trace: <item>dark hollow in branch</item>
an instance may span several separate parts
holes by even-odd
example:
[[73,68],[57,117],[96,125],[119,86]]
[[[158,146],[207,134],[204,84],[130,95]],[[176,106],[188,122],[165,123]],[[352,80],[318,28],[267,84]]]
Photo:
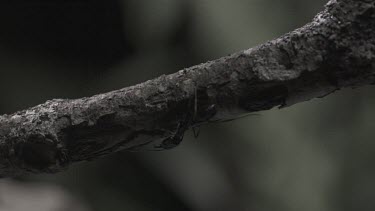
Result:
[[279,38],[254,48],[212,61],[185,69],[170,75],[164,75],[152,80],[133,86],[87,98],[71,100],[67,99],[56,99],[26,110],[9,115],[0,116],[0,176],[5,177],[20,175],[27,173],[57,172],[62,170],[70,164],[78,161],[89,160],[120,150],[160,150],[172,148],[179,144],[186,130],[196,125],[236,117],[240,114],[270,109],[276,106],[283,107],[314,98],[325,96],[344,87],[356,87],[375,83],[375,11],[374,0],[331,0],[326,6],[324,11],[318,14],[312,22]]

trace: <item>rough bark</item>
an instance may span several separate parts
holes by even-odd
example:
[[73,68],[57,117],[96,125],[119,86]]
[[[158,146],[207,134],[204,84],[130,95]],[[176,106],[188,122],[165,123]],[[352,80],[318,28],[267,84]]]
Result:
[[70,164],[78,161],[89,160],[120,150],[160,150],[172,148],[179,144],[186,130],[200,124],[236,117],[240,114],[270,109],[276,106],[283,107],[314,98],[325,96],[344,87],[356,87],[375,83],[375,0],[331,0],[326,6],[324,11],[318,14],[312,22],[279,38],[248,50],[243,51],[212,61],[185,69],[170,75],[164,75],[146,82],[119,90],[80,99],[54,99],[32,108],[9,115],[0,116],[0,176],[7,177],[29,173],[45,173],[61,171]]

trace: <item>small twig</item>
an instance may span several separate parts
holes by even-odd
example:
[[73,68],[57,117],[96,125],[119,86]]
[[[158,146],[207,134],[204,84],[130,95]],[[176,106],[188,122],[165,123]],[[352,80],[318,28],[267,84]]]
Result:
[[[56,99],[26,110],[9,115],[0,115],[0,176],[6,177],[20,175],[27,173],[49,173],[61,171],[72,163],[84,160],[89,160],[121,150],[166,149],[176,146],[181,140],[185,131],[205,123],[229,121],[238,118],[243,114],[279,107],[289,106],[318,97],[322,97],[342,88],[362,86],[375,83],[375,1],[363,0],[332,0],[327,5],[324,11],[318,14],[312,22],[299,29],[257,47],[189,68],[130,87],[86,98],[71,100]],[[190,104],[194,95],[194,113]]]

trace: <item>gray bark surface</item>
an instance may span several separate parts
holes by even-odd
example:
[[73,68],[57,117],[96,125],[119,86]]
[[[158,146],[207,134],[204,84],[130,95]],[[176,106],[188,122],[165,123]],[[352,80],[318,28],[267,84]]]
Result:
[[375,84],[375,0],[331,0],[322,12],[317,15],[312,22],[301,28],[254,48],[243,51],[212,61],[185,69],[170,75],[164,75],[137,85],[106,93],[79,99],[55,99],[34,107],[8,115],[0,115],[0,177],[9,177],[27,173],[49,173],[61,171],[74,162],[92,159],[121,150],[160,150],[173,148],[179,144],[185,131],[197,125],[237,117],[242,114],[270,109],[274,107],[285,107],[317,97],[323,97],[342,88]]

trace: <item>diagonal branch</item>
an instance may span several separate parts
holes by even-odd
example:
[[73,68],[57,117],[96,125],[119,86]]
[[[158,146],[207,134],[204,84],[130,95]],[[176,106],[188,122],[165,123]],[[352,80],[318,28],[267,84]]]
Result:
[[283,107],[288,106],[317,97],[322,97],[342,88],[349,87],[356,87],[375,83],[375,0],[331,0],[326,6],[324,11],[318,14],[312,22],[299,29],[257,47],[209,62],[188,68],[170,75],[164,75],[152,80],[130,87],[86,98],[72,100],[66,99],[56,99],[26,110],[9,115],[0,116],[0,175],[4,177],[20,175],[29,172],[36,173],[61,171],[70,164],[78,161],[89,160],[120,150],[168,149],[177,146],[182,139],[185,131],[195,125],[237,117],[244,113],[270,109],[276,106]]

